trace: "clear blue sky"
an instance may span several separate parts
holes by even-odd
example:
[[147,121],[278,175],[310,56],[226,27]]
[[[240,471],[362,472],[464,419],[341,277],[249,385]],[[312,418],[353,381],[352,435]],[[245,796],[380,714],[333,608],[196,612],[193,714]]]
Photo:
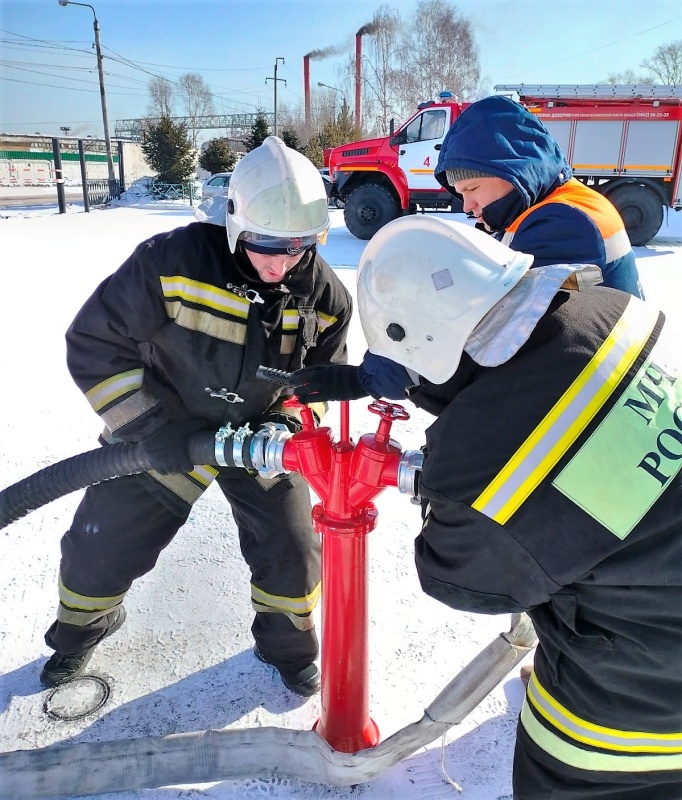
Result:
[[[382,2],[367,0],[92,0],[100,25],[105,61],[107,101],[112,136],[116,119],[144,117],[149,99],[147,86],[152,74],[175,80],[185,72],[199,72],[211,88],[218,114],[273,108],[273,70],[276,57],[285,59],[278,69],[279,102],[294,106],[303,103],[303,55],[313,50],[334,47],[342,51],[339,55],[311,62],[311,82],[314,89],[318,80],[336,87],[341,82],[339,67],[353,51],[355,32],[370,20]],[[604,80],[609,73],[630,69],[641,73],[640,64],[660,44],[682,38],[682,3],[677,0],[460,0],[455,6],[472,21],[479,49],[481,69],[489,88],[503,83],[590,84]],[[102,135],[101,111],[93,39],[93,15],[89,8],[74,6],[61,7],[56,0],[0,0],[0,132],[59,134],[59,126],[70,126],[72,135]],[[386,4],[399,11],[407,27],[417,0],[395,0]]]

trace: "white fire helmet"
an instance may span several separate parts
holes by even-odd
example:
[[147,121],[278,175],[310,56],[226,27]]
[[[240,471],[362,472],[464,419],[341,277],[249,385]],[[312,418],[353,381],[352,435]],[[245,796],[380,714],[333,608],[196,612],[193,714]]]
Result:
[[250,249],[267,253],[297,253],[319,242],[324,243],[329,226],[328,203],[323,179],[314,164],[302,154],[286,146],[279,137],[269,136],[257,147],[241,158],[234,168],[228,191],[226,221],[229,250],[234,253],[239,239],[249,242]]
[[366,246],[358,266],[358,305],[362,327],[371,353],[389,358],[437,384],[446,382],[456,371],[467,339],[486,314],[516,285],[532,264],[533,257],[510,249],[487,234],[466,224],[436,217],[419,215],[399,218],[382,227]]

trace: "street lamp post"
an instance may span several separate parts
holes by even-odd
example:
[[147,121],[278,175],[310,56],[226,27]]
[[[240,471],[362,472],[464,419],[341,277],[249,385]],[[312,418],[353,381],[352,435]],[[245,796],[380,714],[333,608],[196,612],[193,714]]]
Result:
[[116,180],[114,169],[110,137],[103,68],[103,58],[101,50],[99,31],[99,26],[94,7],[86,3],[74,2],[74,0],[57,0],[61,6],[74,5],[86,7],[92,9],[94,20],[94,31],[98,70],[102,113],[109,183],[111,192],[113,184]]
[[316,82],[319,87],[327,88],[342,94],[343,100],[343,106],[344,112],[347,107],[346,97],[344,91],[336,87],[331,86],[321,82]]

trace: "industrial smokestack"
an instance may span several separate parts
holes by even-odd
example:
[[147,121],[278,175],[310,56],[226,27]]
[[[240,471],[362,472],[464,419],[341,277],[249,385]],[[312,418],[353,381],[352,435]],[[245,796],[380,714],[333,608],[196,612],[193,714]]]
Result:
[[358,131],[361,131],[361,94],[362,72],[362,38],[364,25],[356,35],[355,71],[355,124]]
[[343,52],[343,46],[330,46],[325,48],[313,50],[303,56],[304,90],[305,123],[308,134],[310,132],[311,122],[311,105],[310,82],[310,60],[323,59]]
[[368,23],[364,25],[358,30],[357,35],[361,36],[369,34],[373,34],[377,32],[380,28],[379,24],[372,22],[373,23]]
[[305,120],[306,132],[310,132],[311,118],[311,109],[310,86],[310,68],[309,66],[310,54],[306,54],[303,58],[304,95]]
[[361,110],[362,88],[362,37],[367,34],[371,35],[378,31],[380,26],[373,22],[364,25],[356,32],[355,73],[355,123],[358,130],[361,130]]

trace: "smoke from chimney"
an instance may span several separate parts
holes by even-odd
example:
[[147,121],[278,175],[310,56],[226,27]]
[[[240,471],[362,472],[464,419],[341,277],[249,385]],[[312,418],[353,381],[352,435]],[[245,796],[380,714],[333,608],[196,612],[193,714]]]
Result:
[[377,23],[372,22],[364,25],[358,30],[356,36],[371,35],[378,31],[380,27]]
[[305,58],[309,58],[311,60],[319,60],[333,56],[342,54],[348,50],[348,44],[342,44],[344,45],[331,46],[320,49],[315,49],[306,54]]
[[306,128],[309,133],[311,122],[311,105],[310,82],[310,69],[309,62],[312,60],[319,60],[341,54],[347,51],[349,45],[347,43],[342,45],[330,46],[325,48],[315,49],[304,55],[303,60],[304,84],[304,97],[305,119]]
[[[311,108],[309,62],[313,60],[319,60],[345,53],[348,49],[349,41],[343,44],[312,50],[303,56],[305,123],[309,131],[311,122]],[[378,31],[380,27],[377,23],[371,22],[362,26],[355,35],[355,116],[356,126],[360,129],[361,121],[361,93],[362,69],[361,65],[362,55],[361,39],[363,35],[370,35]]]

